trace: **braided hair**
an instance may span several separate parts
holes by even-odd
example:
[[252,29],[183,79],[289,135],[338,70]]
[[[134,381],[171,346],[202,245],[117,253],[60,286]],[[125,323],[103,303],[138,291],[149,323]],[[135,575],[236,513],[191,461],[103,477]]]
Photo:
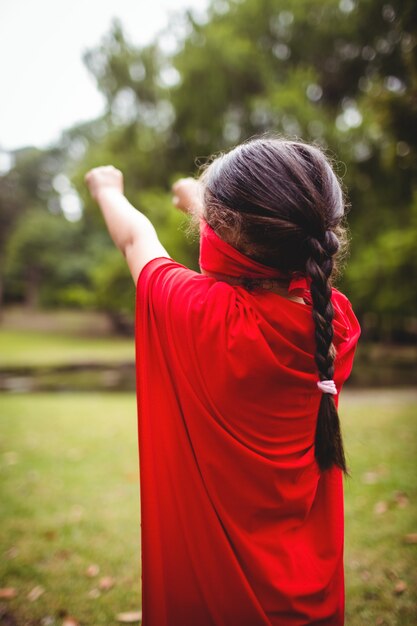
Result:
[[[317,147],[305,143],[273,138],[257,138],[241,145],[215,159],[203,173],[205,218],[219,236],[248,256],[262,263],[286,272],[304,272],[311,281],[312,315],[314,321],[316,346],[315,360],[320,381],[333,379],[335,354],[333,342],[333,327],[332,282],[345,241],[342,223],[345,211],[343,195],[340,183],[324,153]],[[335,465],[347,473],[339,419],[333,395],[323,392],[319,408],[315,438],[315,456],[320,469],[325,470]]]
[[[315,359],[321,380],[333,380],[334,370],[335,349],[332,342],[333,338],[333,322],[334,312],[331,297],[331,291],[330,278],[334,267],[333,255],[338,251],[339,243],[333,231],[327,230],[322,244],[315,238],[309,238],[310,255],[306,263],[306,273],[311,279],[311,293],[313,305],[312,313],[315,326],[316,352]],[[347,474],[347,470],[342,440],[339,417],[332,395],[324,392],[321,399],[316,429],[315,444],[315,454],[321,469],[327,469],[335,464]]]

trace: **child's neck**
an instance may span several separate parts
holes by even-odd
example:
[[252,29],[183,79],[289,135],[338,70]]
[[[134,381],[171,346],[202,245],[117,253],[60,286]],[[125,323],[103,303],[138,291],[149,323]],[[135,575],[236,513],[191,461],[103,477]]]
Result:
[[301,304],[305,304],[305,301],[300,296],[290,296],[288,293],[288,281],[277,279],[260,279],[242,278],[234,277],[223,274],[208,272],[203,270],[202,273],[216,279],[227,283],[231,285],[244,287],[249,291],[258,291],[258,290],[271,292],[287,299]]

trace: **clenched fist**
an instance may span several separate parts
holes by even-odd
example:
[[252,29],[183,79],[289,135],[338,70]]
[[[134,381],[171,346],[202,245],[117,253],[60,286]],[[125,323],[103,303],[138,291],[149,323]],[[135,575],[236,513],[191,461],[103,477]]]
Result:
[[122,172],[111,165],[101,166],[92,169],[85,175],[84,179],[92,197],[94,200],[98,201],[100,193],[104,190],[110,189],[114,189],[123,194],[124,191],[123,176]]
[[172,187],[173,199],[172,199],[174,206],[186,213],[202,213],[203,205],[203,192],[201,184],[198,180],[191,178],[181,178]]

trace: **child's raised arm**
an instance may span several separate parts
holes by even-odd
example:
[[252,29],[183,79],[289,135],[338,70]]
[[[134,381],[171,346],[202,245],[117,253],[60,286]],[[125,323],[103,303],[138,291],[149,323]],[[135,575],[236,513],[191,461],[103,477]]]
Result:
[[130,203],[124,195],[123,174],[111,165],[93,168],[85,176],[85,180],[92,197],[99,205],[110,235],[116,245],[125,257],[135,284],[143,267],[154,258],[170,256],[160,242],[155,229],[149,219],[134,207]]

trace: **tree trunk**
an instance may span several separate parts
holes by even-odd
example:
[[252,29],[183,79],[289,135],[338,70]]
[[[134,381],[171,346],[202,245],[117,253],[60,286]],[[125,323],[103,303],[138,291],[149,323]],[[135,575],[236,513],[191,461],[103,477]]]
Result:
[[113,330],[116,334],[124,336],[132,336],[134,333],[134,320],[127,315],[122,313],[112,311],[108,311],[107,314],[111,322]]
[[0,271],[0,324],[2,323],[3,317],[3,295],[4,291],[3,287],[4,285],[4,281],[2,273]]
[[30,267],[27,273],[27,277],[25,299],[25,303],[27,308],[32,310],[38,308],[39,302],[40,275],[39,269],[35,267]]

